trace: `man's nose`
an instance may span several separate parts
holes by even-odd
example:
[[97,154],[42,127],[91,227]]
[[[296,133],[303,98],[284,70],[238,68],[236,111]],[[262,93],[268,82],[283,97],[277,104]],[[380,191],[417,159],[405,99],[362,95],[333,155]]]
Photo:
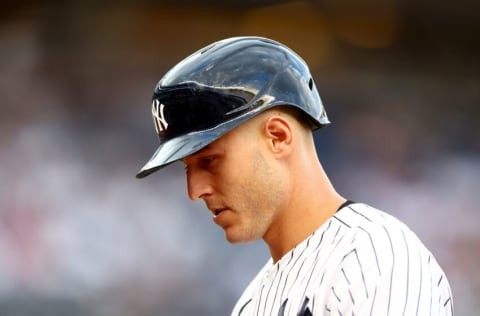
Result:
[[200,171],[189,171],[187,175],[187,180],[188,194],[190,199],[195,201],[196,200],[201,199],[211,194],[212,194],[212,187],[209,183],[208,177]]

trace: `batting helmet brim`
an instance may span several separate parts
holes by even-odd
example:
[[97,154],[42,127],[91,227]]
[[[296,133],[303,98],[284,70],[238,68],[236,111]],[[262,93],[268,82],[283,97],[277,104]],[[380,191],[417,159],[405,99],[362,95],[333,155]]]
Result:
[[158,170],[176,161],[180,160],[197,152],[225,134],[231,130],[257,114],[253,112],[249,112],[233,120],[229,121],[207,130],[193,132],[173,138],[161,144],[150,159],[140,170],[137,174],[136,177],[140,179],[145,177]]

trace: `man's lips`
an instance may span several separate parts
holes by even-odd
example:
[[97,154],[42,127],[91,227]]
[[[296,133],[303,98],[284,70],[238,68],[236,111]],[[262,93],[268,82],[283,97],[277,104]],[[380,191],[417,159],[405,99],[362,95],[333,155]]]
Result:
[[213,214],[216,217],[217,216],[224,211],[228,209],[226,208],[216,208],[218,209],[213,209],[211,210]]

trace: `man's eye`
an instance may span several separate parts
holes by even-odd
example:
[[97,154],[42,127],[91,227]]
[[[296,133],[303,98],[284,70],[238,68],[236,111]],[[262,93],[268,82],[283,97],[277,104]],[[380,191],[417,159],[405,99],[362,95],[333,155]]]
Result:
[[208,157],[203,157],[201,160],[202,164],[206,165],[210,165],[215,159],[215,157],[213,156],[206,156]]
[[217,157],[213,155],[211,156],[207,156],[203,157],[200,159],[200,163],[203,168],[209,168],[213,167],[216,163]]

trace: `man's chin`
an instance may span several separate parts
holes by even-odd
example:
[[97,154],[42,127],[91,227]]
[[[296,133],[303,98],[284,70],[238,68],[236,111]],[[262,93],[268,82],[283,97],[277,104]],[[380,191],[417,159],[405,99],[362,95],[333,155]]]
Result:
[[225,237],[228,242],[232,244],[245,244],[252,243],[258,240],[260,238],[256,238],[252,236],[250,236],[244,233],[243,234],[237,231],[236,231],[232,228],[228,228],[224,230],[225,234]]

